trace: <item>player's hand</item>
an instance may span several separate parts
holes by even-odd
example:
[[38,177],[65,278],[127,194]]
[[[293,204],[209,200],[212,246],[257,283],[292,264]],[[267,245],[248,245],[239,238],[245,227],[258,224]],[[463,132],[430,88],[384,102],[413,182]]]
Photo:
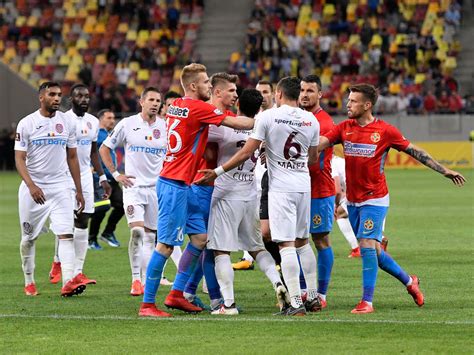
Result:
[[46,199],[42,190],[37,186],[33,184],[29,189],[31,197],[35,202],[36,203],[42,205],[45,203]]
[[261,153],[260,156],[260,161],[262,165],[266,166],[266,153],[265,151]]
[[466,181],[466,179],[459,173],[455,171],[449,169],[448,168],[444,174],[445,177],[451,179],[452,181],[455,185],[460,187],[463,186]]
[[80,193],[76,192],[76,197],[77,205],[79,206],[76,212],[76,215],[80,215],[84,209],[85,205],[85,201],[82,193]]
[[212,169],[206,169],[202,170],[198,170],[198,172],[203,174],[203,177],[202,177],[193,183],[199,185],[204,185],[208,184],[217,178],[217,176],[214,170]]
[[101,185],[104,190],[104,192],[102,196],[103,199],[108,199],[110,196],[112,192],[112,189],[108,181],[103,181],[102,180]]
[[132,187],[134,184],[134,182],[135,181],[131,180],[136,178],[133,176],[120,174],[116,179],[116,181],[120,183],[126,188]]

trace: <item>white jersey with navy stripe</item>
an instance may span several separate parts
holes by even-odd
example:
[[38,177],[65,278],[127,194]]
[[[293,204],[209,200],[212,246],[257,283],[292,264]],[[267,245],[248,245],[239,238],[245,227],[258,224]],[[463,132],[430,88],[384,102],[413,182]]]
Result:
[[123,145],[125,149],[125,174],[130,175],[135,177],[134,187],[155,185],[155,184],[162,168],[167,146],[166,122],[162,119],[158,117],[151,125],[144,121],[140,112],[138,114],[122,119],[116,126],[106,139],[103,144],[113,150],[117,147]]
[[64,184],[69,182],[67,158],[66,148],[77,148],[75,124],[65,113],[58,111],[51,118],[42,116],[38,110],[23,118],[19,123],[17,127],[15,141],[15,150],[26,152],[26,166],[29,174],[34,183],[40,187],[50,187],[56,184]]

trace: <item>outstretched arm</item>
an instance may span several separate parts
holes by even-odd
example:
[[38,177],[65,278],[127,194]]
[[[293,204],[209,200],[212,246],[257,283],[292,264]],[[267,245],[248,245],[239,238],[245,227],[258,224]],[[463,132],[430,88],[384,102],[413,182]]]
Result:
[[458,186],[462,186],[466,180],[461,174],[455,171],[448,169],[433,158],[423,149],[411,143],[410,143],[405,150],[405,154],[406,153],[421,163],[435,171],[452,180],[454,184]]
[[226,116],[222,122],[220,123],[224,126],[232,128],[239,130],[249,130],[253,129],[255,121],[253,118],[249,118],[245,116],[239,116],[235,117],[231,116]]
[[320,136],[319,139],[318,152],[321,152],[327,148],[331,146],[329,139],[324,136]]

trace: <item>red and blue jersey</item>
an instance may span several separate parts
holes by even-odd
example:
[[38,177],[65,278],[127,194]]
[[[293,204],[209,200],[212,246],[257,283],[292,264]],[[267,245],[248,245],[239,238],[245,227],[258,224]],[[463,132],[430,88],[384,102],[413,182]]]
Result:
[[349,119],[340,123],[332,130],[323,136],[328,138],[331,144],[336,144],[340,143],[343,145],[346,167],[347,201],[354,203],[361,203],[371,199],[382,198],[388,194],[388,190],[384,173],[384,168],[386,157],[390,148],[394,148],[400,151],[404,151],[410,143],[400,132],[397,128],[381,120],[377,119],[363,127],[358,124],[357,120],[353,119]]
[[187,97],[175,99],[170,106],[166,115],[167,121],[167,131],[168,141],[167,152],[160,176],[170,179],[181,181],[189,185],[193,180],[204,152],[205,146],[207,142],[209,124],[220,125],[226,115],[214,106],[205,102]]
[[[331,146],[320,153],[318,160],[315,164],[309,166],[309,170],[311,179],[311,198],[323,198],[335,195],[335,184],[332,176],[331,161],[333,153],[333,147]],[[320,135],[324,135],[332,130],[336,126],[330,115],[326,111],[319,109],[314,115],[318,121],[320,126]]]

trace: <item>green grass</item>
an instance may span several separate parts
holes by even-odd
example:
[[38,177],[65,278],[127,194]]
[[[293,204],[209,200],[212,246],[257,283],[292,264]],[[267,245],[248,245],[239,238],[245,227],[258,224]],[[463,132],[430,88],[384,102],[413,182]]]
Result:
[[[474,352],[473,285],[473,205],[474,195],[472,171],[463,171],[470,182],[462,189],[456,188],[440,176],[428,171],[389,171],[387,175],[391,192],[391,204],[385,233],[390,237],[389,252],[409,273],[416,273],[421,279],[427,305],[418,309],[400,283],[383,272],[379,273],[374,305],[377,312],[369,315],[353,315],[349,313],[360,297],[360,260],[347,259],[349,247],[336,227],[332,237],[335,254],[335,264],[328,298],[329,306],[323,313],[310,315],[302,319],[283,319],[271,316],[276,310],[273,289],[259,270],[235,273],[236,300],[245,312],[237,317],[224,318],[207,315],[186,315],[176,311],[172,320],[139,319],[137,315],[140,299],[129,296],[130,274],[127,249],[128,233],[125,223],[121,222],[118,233],[123,246],[117,249],[106,247],[101,252],[89,251],[84,272],[99,281],[97,285],[88,287],[82,296],[64,299],[59,296],[60,286],[48,284],[48,273],[54,249],[52,234],[42,235],[37,243],[36,280],[40,296],[24,297],[19,251],[19,228],[17,208],[17,189],[20,181],[16,174],[0,174],[0,353],[144,353],[280,353],[388,353],[470,353]],[[166,272],[169,278],[174,279],[174,266],[170,262]],[[167,288],[161,287],[157,303],[162,304]]]

